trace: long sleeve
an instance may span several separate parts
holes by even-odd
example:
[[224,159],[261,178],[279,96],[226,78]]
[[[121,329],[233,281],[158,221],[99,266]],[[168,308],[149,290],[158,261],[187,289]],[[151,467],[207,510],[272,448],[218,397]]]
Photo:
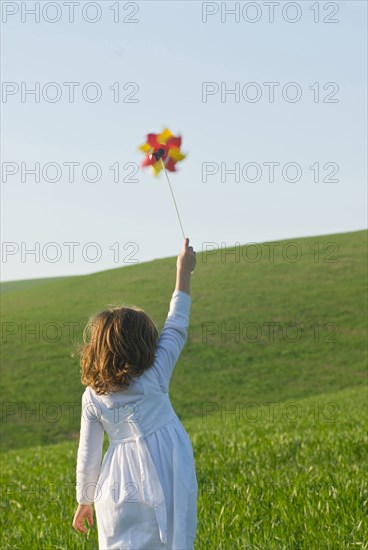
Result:
[[156,373],[162,388],[167,391],[172,373],[181,351],[187,339],[187,330],[189,322],[191,300],[191,296],[187,293],[180,290],[175,290],[172,296],[168,315],[159,339],[153,368]]
[[76,481],[76,495],[78,504],[90,504],[94,501],[95,491],[97,484],[101,464],[104,429],[100,419],[98,407],[92,401],[89,388],[87,388],[82,397],[82,408],[80,438],[77,458]]

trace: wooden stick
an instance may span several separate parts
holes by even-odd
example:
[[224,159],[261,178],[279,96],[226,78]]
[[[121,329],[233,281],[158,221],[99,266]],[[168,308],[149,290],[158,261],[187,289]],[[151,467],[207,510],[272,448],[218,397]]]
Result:
[[167,181],[169,185],[171,193],[174,203],[176,209],[177,215],[180,225],[184,241],[186,239],[185,235],[179,213],[175,198],[170,182],[166,168],[163,162],[162,157],[160,157],[161,163],[165,173]]

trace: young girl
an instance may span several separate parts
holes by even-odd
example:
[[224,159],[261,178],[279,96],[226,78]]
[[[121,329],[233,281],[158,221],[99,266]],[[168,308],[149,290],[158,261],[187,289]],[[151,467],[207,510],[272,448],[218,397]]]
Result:
[[[80,349],[81,357],[82,383],[87,386],[82,398],[81,430],[77,461],[77,500],[79,504],[74,516],[73,527],[80,532],[86,532],[85,519],[93,526],[93,502],[95,507],[100,550],[116,549],[147,550],[166,549],[193,550],[197,521],[197,483],[192,446],[189,437],[171,405],[168,393],[169,382],[176,362],[186,340],[191,301],[190,292],[190,277],[196,263],[195,251],[189,245],[189,239],[185,239],[183,250],[177,259],[177,278],[168,316],[160,337],[152,320],[140,309],[123,307],[106,310],[92,318],[86,328],[90,333],[89,341]],[[108,435],[110,444],[101,464],[104,430]]]

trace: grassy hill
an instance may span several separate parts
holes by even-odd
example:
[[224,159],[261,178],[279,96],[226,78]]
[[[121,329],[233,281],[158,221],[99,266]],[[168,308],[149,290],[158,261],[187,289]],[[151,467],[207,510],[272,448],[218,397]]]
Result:
[[[368,461],[363,451],[366,413],[366,271],[367,231],[298,239],[218,251],[212,254],[197,253],[197,267],[192,279],[192,308],[188,340],[173,376],[170,389],[172,403],[192,437],[201,492],[199,502],[200,521],[197,548],[231,549],[236,548],[367,548],[363,509],[368,503],[367,486],[363,473]],[[89,315],[111,304],[134,304],[144,308],[162,329],[175,281],[175,258],[169,258],[84,276],[4,283],[1,287],[2,313],[2,446],[4,453],[2,504],[7,510],[4,548],[96,548],[95,533],[86,541],[68,529],[74,505],[74,471],[80,416],[80,400],[84,387],[80,384],[78,360],[70,357]],[[47,487],[56,484],[50,497]]]
[[[257,422],[254,412],[237,423],[234,415],[210,415],[205,423],[202,418],[189,420],[184,424],[193,442],[199,488],[197,550],[278,550],[367,549],[368,518],[366,512],[368,500],[367,465],[367,429],[362,411],[366,406],[365,389],[349,389],[300,400],[276,408],[274,416],[269,416],[269,407],[263,407]],[[86,537],[73,531],[71,524],[75,509],[74,477],[77,442],[64,442],[57,444],[7,452],[2,471],[2,546],[3,550],[48,549],[69,550],[73,549],[97,550],[97,534],[95,526]]]
[[[366,232],[361,232],[295,240],[302,256],[296,263],[284,258],[294,256],[296,248],[287,241],[279,241],[272,264],[267,253],[270,248],[259,244],[262,255],[257,263],[246,260],[255,257],[254,247],[246,247],[238,259],[228,250],[227,256],[218,252],[212,255],[198,254],[198,264],[192,280],[192,307],[188,340],[172,380],[171,393],[173,404],[183,420],[201,415],[203,403],[213,400],[231,405],[235,395],[244,402],[281,401],[300,398],[363,384],[366,361],[364,344],[365,324],[365,309],[364,305]],[[80,384],[78,359],[69,357],[76,343],[81,341],[82,329],[90,314],[112,303],[134,304],[143,307],[161,329],[166,317],[175,278],[175,259],[169,258],[84,276],[42,280],[39,284],[19,282],[10,289],[7,282],[2,297],[2,383],[5,415],[2,434],[3,450],[74,439],[79,429],[80,397],[84,387]]]

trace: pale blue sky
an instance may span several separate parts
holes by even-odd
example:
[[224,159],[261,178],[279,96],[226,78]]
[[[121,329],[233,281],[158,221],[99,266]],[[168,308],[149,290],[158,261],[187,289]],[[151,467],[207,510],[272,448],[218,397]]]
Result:
[[[138,163],[143,159],[137,148],[148,132],[159,132],[166,126],[183,136],[183,151],[189,155],[171,178],[185,231],[199,252],[207,241],[230,246],[237,242],[246,243],[350,231],[366,228],[366,1],[336,2],[338,23],[324,23],[321,19],[331,17],[331,3],[320,2],[320,23],[313,23],[312,1],[296,2],[302,14],[297,23],[288,23],[281,17],[281,7],[275,8],[275,23],[270,23],[265,2],[258,2],[261,21],[251,24],[242,18],[238,24],[231,15],[221,23],[221,2],[210,3],[220,11],[202,23],[202,1],[138,1],[137,23],[113,23],[112,1],[97,2],[101,9],[101,20],[94,24],[85,21],[80,13],[86,1],[75,5],[75,22],[70,24],[65,2],[59,2],[60,21],[49,24],[41,14],[39,24],[29,15],[21,22],[22,9],[34,6],[36,2],[2,2],[2,81],[43,87],[50,82],[58,83],[63,94],[59,102],[36,101],[29,95],[23,103],[20,92],[6,97],[2,104],[2,168],[8,170],[11,162],[19,166],[19,172],[2,181],[2,281],[89,273],[121,266],[133,250],[127,243],[137,243],[134,258],[141,262],[178,254],[183,240],[164,175],[156,179],[148,172],[136,174],[139,181],[114,183],[110,165],[120,163],[122,177],[129,175],[127,163]],[[257,81],[263,94],[255,104],[228,95],[222,103],[220,92],[202,101],[202,82],[225,83],[228,89]],[[229,174],[223,182],[220,171],[202,181],[203,162],[222,164],[230,169],[236,164],[258,163],[263,170],[259,182],[238,181]],[[41,168],[54,161],[64,168],[59,182],[36,181],[29,175],[21,182],[21,163],[30,168],[39,161]],[[137,103],[114,103],[109,85],[137,82]],[[98,82],[103,96],[96,104],[82,99],[81,88],[88,82]],[[287,163],[298,162],[302,171],[301,180],[293,183],[284,180],[280,169]],[[99,164],[103,176],[94,184],[83,179],[81,167],[90,162]],[[283,99],[281,90],[288,82],[297,82],[303,97],[294,104]],[[87,262],[86,253],[92,259],[94,248],[81,249],[88,243],[97,242],[102,256],[97,262]],[[69,103],[65,82],[79,82],[74,103]],[[335,104],[322,101],[335,89],[322,87],[331,81],[339,85]],[[21,250],[34,247],[37,242],[41,252],[38,263],[30,254],[22,259]],[[79,162],[74,183],[68,181],[67,162]],[[267,161],[280,163],[273,182],[268,181]],[[266,82],[277,82],[274,104],[268,101]],[[340,167],[334,182],[322,182],[334,167],[325,163],[334,163]],[[121,19],[134,10],[134,3],[122,3]],[[4,22],[4,5],[20,8]],[[113,251],[108,248],[120,242],[120,261],[115,264]],[[320,166],[320,182],[314,182],[310,166]],[[50,242],[57,243],[61,260],[50,262],[57,249],[46,246]],[[64,242],[76,242],[74,262]],[[315,103],[310,85],[320,89],[320,101]],[[54,18],[57,10],[51,7],[45,17]],[[121,90],[123,98],[134,89]],[[91,7],[88,17],[95,16]]]

